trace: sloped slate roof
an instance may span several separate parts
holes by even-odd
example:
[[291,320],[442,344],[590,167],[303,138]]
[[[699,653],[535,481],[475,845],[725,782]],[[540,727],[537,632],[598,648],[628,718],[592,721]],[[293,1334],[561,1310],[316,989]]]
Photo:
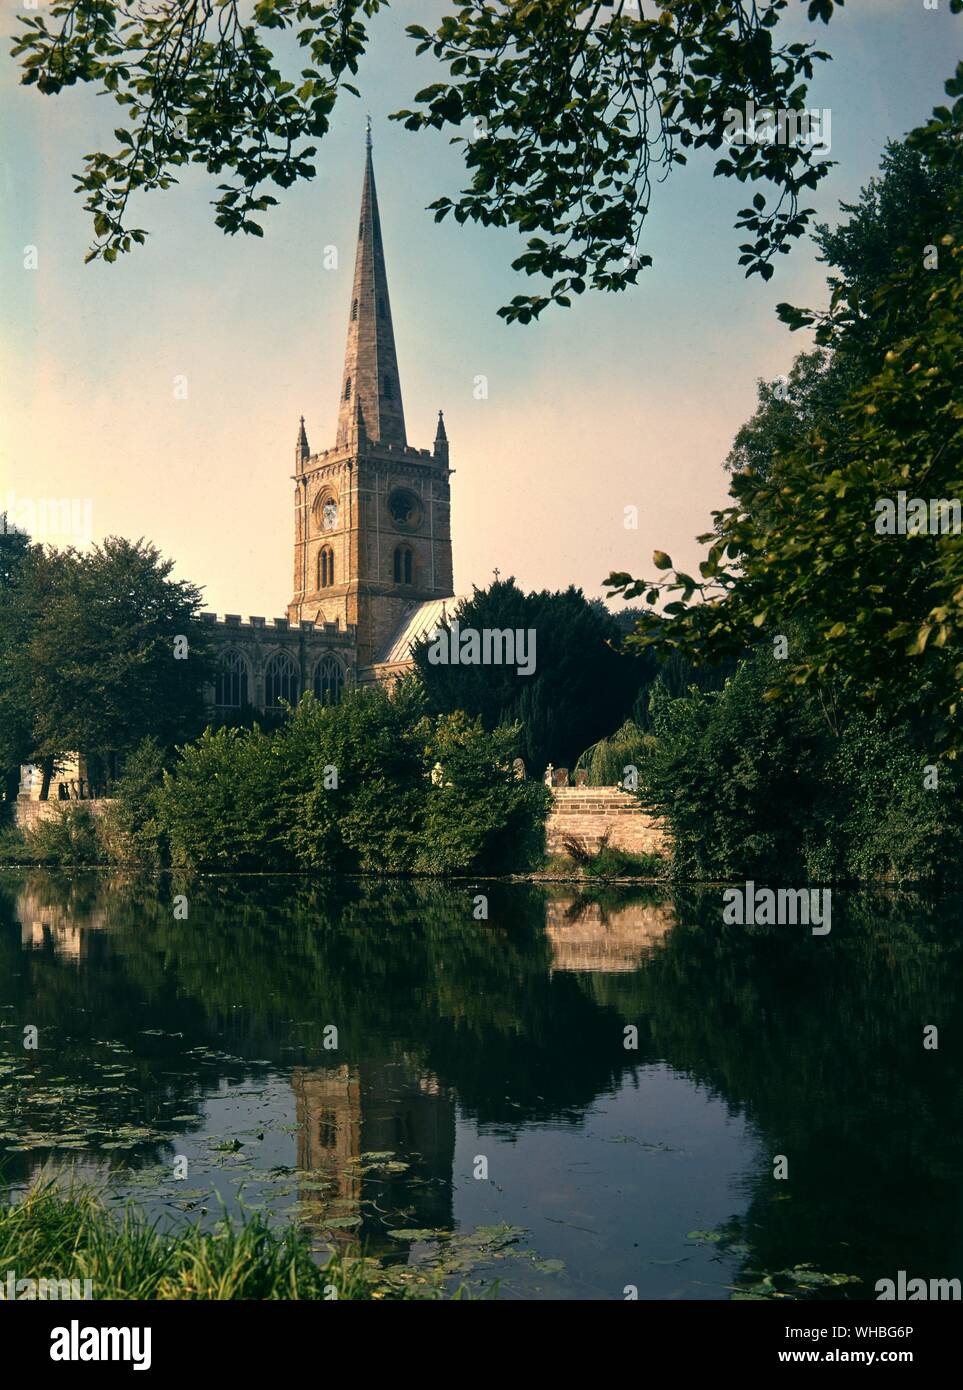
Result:
[[406,609],[398,628],[376,657],[374,665],[410,663],[412,650],[416,643],[434,631],[445,621],[451,621],[461,603],[471,596],[461,595],[435,600],[411,603]]

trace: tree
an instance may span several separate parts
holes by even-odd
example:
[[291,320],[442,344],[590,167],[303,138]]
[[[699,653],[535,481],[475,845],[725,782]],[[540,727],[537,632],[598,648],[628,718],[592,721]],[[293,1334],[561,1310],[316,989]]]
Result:
[[19,669],[18,655],[29,637],[31,616],[13,602],[13,594],[21,568],[31,560],[30,540],[24,533],[8,527],[4,515],[0,536],[0,794],[7,802],[16,797],[21,764],[26,761],[31,745],[31,728],[29,690]]
[[[723,152],[714,173],[771,186],[771,201],[760,191],[735,223],[752,238],[740,247],[747,274],[772,275],[774,257],[804,231],[813,213],[799,203],[831,167],[805,139],[744,138],[733,117],[747,108],[783,113],[789,131],[803,114],[814,63],[830,56],[810,43],[777,44],[776,34],[783,15],[805,5],[809,19],[828,23],[841,0],[655,0],[649,16],[635,0],[463,0],[432,32],[414,23],[407,28],[419,54],[433,54],[441,74],[394,116],[412,130],[445,129],[463,147],[468,186],[454,199],[443,195],[431,205],[436,217],[516,229],[528,240],[513,268],[545,279],[544,292],[516,296],[498,312],[509,321],[529,322],[551,301],[564,307],[587,288],[622,291],[652,259],[638,251],[653,184],[686,160],[685,150],[705,146]],[[171,187],[183,166],[194,162],[230,181],[218,185],[215,221],[228,233],[263,234],[259,217],[278,201],[268,190],[315,176],[314,157],[341,91],[359,95],[351,80],[365,56],[369,23],[388,0],[256,0],[251,14],[241,0],[159,0],[150,10],[133,0],[53,0],[48,14],[23,16],[12,52],[23,68],[22,81],[50,96],[77,82],[96,82],[124,108],[126,123],[115,130],[116,148],[91,154],[77,182],[94,220],[95,240],[88,257],[113,261],[148,235],[129,221],[132,194]],[[308,62],[299,75],[282,76],[284,39],[291,30]]]
[[204,871],[253,871],[292,867],[292,861],[282,842],[283,825],[278,787],[280,770],[275,740],[258,729],[207,728],[196,742],[182,746],[173,770],[164,772],[158,811],[158,846],[167,838],[173,867]]
[[[821,314],[780,305],[782,318],[793,326],[815,325],[817,343],[853,369],[853,383],[830,408],[816,410],[810,429],[774,435],[769,464],[758,470],[751,460],[732,477],[733,506],[714,514],[715,530],[699,539],[710,546],[698,579],[676,570],[669,579],[649,583],[617,572],[607,582],[626,597],[676,595],[662,610],[670,622],[644,617],[634,640],[643,645],[669,645],[701,659],[737,654],[764,633],[773,643],[795,622],[802,633],[775,668],[766,697],[780,700],[797,687],[832,688],[834,697],[858,709],[879,705],[898,720],[912,706],[935,751],[956,752],[963,743],[959,704],[962,670],[958,643],[963,619],[963,534],[951,517],[963,494],[963,165],[963,64],[946,88],[955,106],[937,108],[930,123],[911,135],[910,142],[941,175],[942,204],[926,227],[901,224],[902,199],[888,196],[888,173],[846,226],[823,240],[843,273],[831,281],[830,309]],[[906,534],[890,534],[885,518],[901,496],[935,501],[937,516]],[[656,551],[655,567],[672,572],[671,557]]]
[[34,548],[14,576],[0,628],[19,635],[2,687],[24,693],[28,735],[20,755],[45,765],[45,792],[57,759],[70,752],[85,754],[94,780],[114,775],[123,756],[151,735],[165,748],[197,733],[204,724],[204,686],[212,674],[197,614],[202,594],[193,584],[170,578],[173,564],[148,543],[109,538],[88,552]]
[[430,713],[464,712],[480,719],[489,732],[502,725],[521,724],[520,749],[528,767],[539,774],[549,761],[571,766],[582,750],[623,722],[639,689],[656,662],[619,651],[623,635],[617,622],[601,602],[590,603],[577,588],[552,593],[546,590],[525,594],[511,577],[474,592],[457,613],[460,631],[510,630],[534,634],[534,672],[522,675],[516,665],[433,663],[430,635],[414,647],[412,658],[426,691]]
[[523,868],[540,859],[544,851],[544,822],[551,805],[551,792],[539,781],[514,777],[512,763],[519,742],[520,726],[501,726],[489,734],[479,721],[459,712],[424,720],[418,728],[425,740],[425,759],[433,772],[431,789],[427,796],[423,833],[415,863],[419,871],[437,873],[503,873],[509,868]]
[[815,692],[798,688],[780,705],[762,698],[777,664],[771,652],[759,647],[736,670],[720,691],[701,692],[694,688],[681,697],[670,697],[658,682],[651,693],[651,733],[637,751],[641,799],[646,808],[664,818],[671,834],[675,874],[684,878],[788,883],[890,879],[916,881],[957,880],[963,843],[963,809],[955,767],[942,769],[937,785],[926,785],[926,749],[909,721],[897,723],[881,714],[853,714],[832,727]]
[[[413,678],[390,689],[382,685],[350,691],[338,706],[322,705],[308,693],[276,732],[209,728],[197,742],[181,748],[176,764],[164,777],[153,829],[134,808],[124,839],[131,849],[151,851],[167,837],[174,866],[203,870],[290,868],[375,874],[488,872],[527,867],[543,854],[543,826],[551,795],[540,783],[514,779],[511,766],[518,730],[506,727],[489,734],[462,714],[425,717],[423,691]],[[156,779],[156,750],[147,749],[143,764]]]
[[414,682],[404,680],[393,692],[382,686],[348,691],[339,706],[320,705],[311,694],[304,697],[279,739],[286,842],[303,868],[393,873],[410,871],[423,816],[427,777],[421,739],[413,732],[422,715],[423,699]]
[[[885,285],[894,265],[906,260],[906,249],[935,245],[951,229],[946,214],[955,170],[941,160],[932,158],[926,145],[889,141],[881,158],[881,177],[870,180],[856,204],[840,204],[850,219],[832,230],[826,223],[816,227],[813,238],[824,262],[842,274],[830,274],[829,289],[846,286],[847,298],[856,306],[866,303]],[[772,457],[803,441],[822,419],[829,418],[855,388],[872,377],[889,343],[875,340],[877,317],[863,313],[833,337],[833,348],[821,347],[797,355],[788,377],[758,384],[759,406],[754,416],[738,432],[725,467],[734,472],[751,470],[760,477],[767,477]]]

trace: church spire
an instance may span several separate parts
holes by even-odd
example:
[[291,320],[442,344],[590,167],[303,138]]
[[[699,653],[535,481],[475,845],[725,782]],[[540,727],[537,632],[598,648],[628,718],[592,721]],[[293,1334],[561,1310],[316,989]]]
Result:
[[366,130],[366,152],[357,249],[339,413],[337,443],[339,447],[350,447],[355,426],[355,401],[360,405],[367,437],[373,442],[406,444],[406,434],[372,159],[370,118]]

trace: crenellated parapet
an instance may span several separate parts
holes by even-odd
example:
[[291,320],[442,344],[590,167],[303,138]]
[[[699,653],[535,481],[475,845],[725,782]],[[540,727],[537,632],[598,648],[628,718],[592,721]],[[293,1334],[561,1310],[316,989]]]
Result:
[[226,715],[252,706],[263,714],[280,708],[281,700],[294,705],[305,691],[313,691],[322,701],[336,704],[344,690],[357,683],[356,626],[338,622],[290,621],[285,617],[267,618],[205,612],[200,615],[205,636],[215,649],[218,677],[207,693],[209,704]]
[[305,619],[293,624],[286,616],[267,619],[261,616],[251,616],[245,619],[235,614],[219,615],[213,612],[202,612],[199,616],[206,629],[214,635],[226,634],[230,638],[240,632],[273,634],[279,640],[285,640],[292,636],[297,637],[302,634],[322,635],[326,640],[350,647],[356,640],[355,624],[342,625],[339,621],[330,622],[317,622]]

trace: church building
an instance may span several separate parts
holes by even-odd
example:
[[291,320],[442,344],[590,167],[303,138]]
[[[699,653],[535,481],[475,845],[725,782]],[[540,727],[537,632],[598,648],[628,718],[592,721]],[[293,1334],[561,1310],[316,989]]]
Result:
[[294,508],[293,595],[284,618],[202,615],[219,656],[219,675],[210,696],[214,708],[225,713],[250,705],[263,713],[310,690],[323,702],[338,703],[345,687],[387,679],[410,668],[412,645],[455,610],[451,548],[449,447],[441,410],[431,450],[408,444],[373,163],[369,125],[344,365],[339,392],[336,435],[332,447],[312,453],[302,416],[294,456]]

